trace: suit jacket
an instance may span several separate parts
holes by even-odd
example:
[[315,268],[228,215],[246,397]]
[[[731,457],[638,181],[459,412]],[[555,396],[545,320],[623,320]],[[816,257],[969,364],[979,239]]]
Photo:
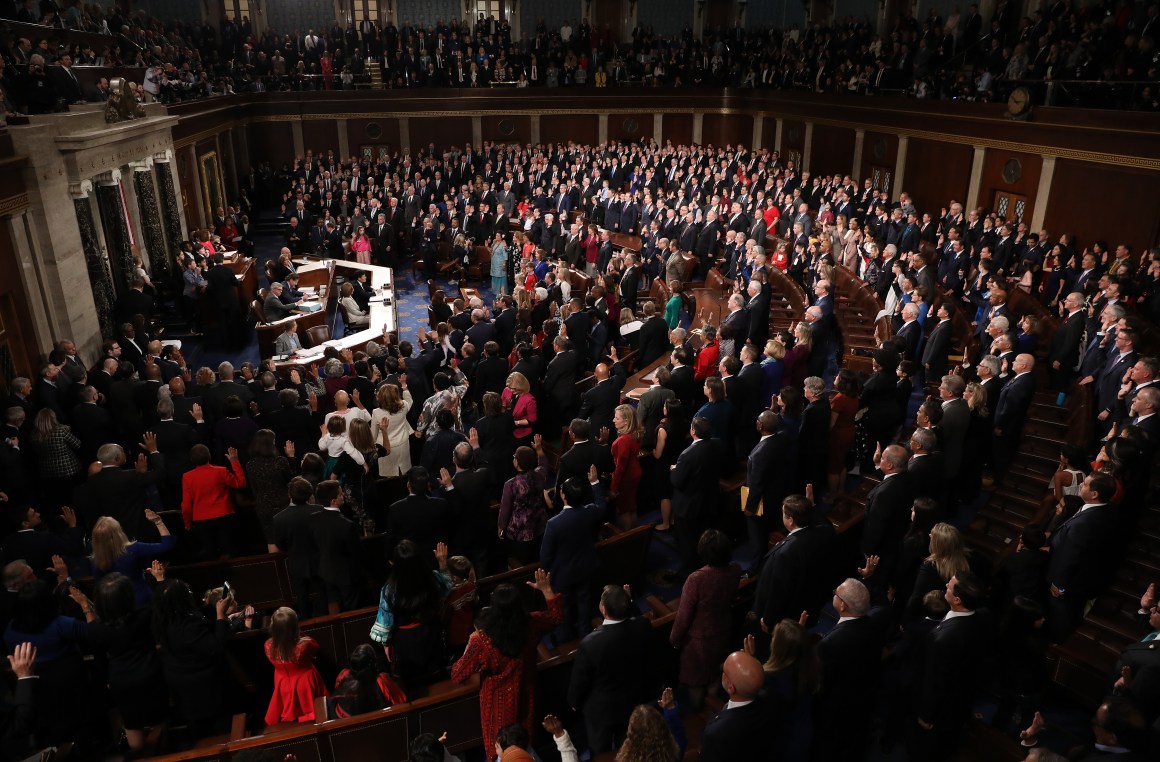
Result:
[[769,733],[771,726],[775,721],[773,707],[769,699],[759,698],[751,703],[735,708],[724,708],[707,722],[704,729],[701,746],[700,762],[733,762],[740,760],[777,759],[777,754],[771,755],[774,742]]
[[956,730],[968,719],[984,655],[990,651],[992,629],[987,611],[978,611],[973,614],[946,619],[933,629],[927,642],[918,703],[918,714],[921,719],[934,725],[939,736],[954,738]]
[[1096,385],[1097,412],[1106,411],[1113,414],[1117,409],[1118,395],[1124,374],[1136,361],[1137,355],[1134,350],[1125,354],[1120,354],[1114,360],[1110,360],[1096,380]]
[[544,378],[543,385],[544,392],[549,396],[551,400],[563,410],[571,409],[576,400],[575,382],[579,363],[577,351],[574,349],[557,353],[548,364]]
[[273,526],[276,547],[287,554],[287,570],[290,577],[295,580],[307,579],[318,575],[319,552],[314,539],[312,516],[324,509],[320,506],[313,504],[292,504],[274,515]]
[[763,559],[752,611],[771,628],[783,618],[797,619],[802,611],[814,612],[825,603],[831,589],[836,561],[835,552],[836,535],[831,524],[825,521],[819,524],[799,528],[767,552]]
[[915,492],[909,476],[906,472],[889,476],[871,490],[867,497],[863,535],[860,548],[864,555],[877,555],[882,559],[879,566],[889,572],[897,556],[900,543],[908,525]]
[[822,668],[822,691],[818,716],[831,719],[837,725],[863,702],[865,695],[875,695],[881,671],[881,650],[884,639],[880,626],[867,615],[837,624],[818,644],[817,650]]
[[1073,314],[1068,316],[1056,330],[1052,337],[1047,359],[1049,363],[1059,361],[1061,371],[1068,371],[1077,368],[1080,362],[1080,345],[1086,323],[1084,311],[1082,309]]
[[942,435],[943,476],[949,479],[954,478],[958,473],[962,460],[967,433],[970,423],[971,412],[969,406],[965,400],[960,398],[944,402],[943,407],[943,417],[939,425]]
[[672,499],[675,514],[683,518],[694,518],[716,510],[716,502],[719,495],[719,482],[722,458],[715,439],[694,440],[678,457],[674,469],[670,471],[670,479],[674,490]]
[[689,365],[683,365],[672,369],[669,386],[687,411],[695,411],[698,407],[694,405],[698,388],[695,379],[691,360]]
[[952,324],[950,320],[939,322],[931,332],[927,339],[922,355],[921,362],[928,369],[927,378],[931,380],[939,379],[946,374],[947,362],[952,334]]
[[746,512],[755,514],[759,504],[763,504],[763,515],[780,520],[781,502],[791,490],[791,477],[795,471],[793,440],[792,434],[785,428],[763,439],[750,451],[746,464],[746,485],[748,489],[748,499],[743,507]]
[[567,591],[578,585],[590,583],[599,566],[599,559],[595,547],[600,530],[604,523],[605,506],[601,486],[593,485],[597,498],[596,502],[583,506],[567,507],[547,522],[540,552],[541,567],[551,574],[553,584],[558,590]]
[[944,460],[940,452],[911,457],[907,471],[915,495],[934,499],[938,504],[942,502],[945,491]]
[[447,500],[412,494],[390,505],[387,526],[387,545],[392,551],[401,539],[410,539],[420,548],[433,552],[438,542],[450,539],[452,512]]
[[593,438],[574,444],[564,453],[560,456],[557,472],[556,484],[561,485],[569,478],[576,477],[587,479],[590,466],[595,465],[599,473],[604,474],[610,473],[614,466],[609,447],[600,443]]
[[1051,538],[1051,550],[1046,579],[1072,600],[1088,600],[1101,592],[1117,559],[1113,549],[1117,524],[1115,510],[1105,503],[1082,510],[1060,525]]
[[1017,436],[1021,430],[1030,404],[1033,398],[1035,387],[1034,375],[1030,373],[1026,373],[1021,376],[1016,377],[1005,384],[999,394],[993,418],[994,427],[1001,430],[1004,436]]
[[638,367],[643,369],[660,357],[664,356],[668,349],[668,325],[660,315],[655,315],[644,321],[640,329],[638,353],[639,359]]
[[770,296],[764,289],[751,299],[747,306],[750,320],[748,334],[748,340],[760,350],[764,348],[769,332]]
[[80,440],[82,444],[80,455],[82,463],[90,463],[96,459],[96,452],[101,445],[117,441],[114,424],[111,416],[106,409],[95,403],[82,403],[73,407],[71,417],[71,428]]
[[164,480],[161,486],[163,503],[167,509],[174,510],[181,509],[182,477],[191,467],[189,461],[189,451],[192,446],[202,442],[203,434],[206,424],[191,425],[170,420],[158,421],[153,427],[153,431],[157,438],[157,447],[164,457]]
[[904,358],[912,361],[916,360],[917,349],[922,336],[922,330],[920,320],[915,320],[908,324],[904,324],[896,333],[896,336],[905,339],[906,343]]
[[116,517],[129,539],[152,541],[158,537],[155,527],[144,516],[148,486],[160,483],[165,475],[164,456],[158,452],[148,456],[148,471],[143,473],[131,468],[106,467],[89,478],[77,492],[81,497],[83,524],[90,530],[98,518],[105,516]]
[[357,585],[362,554],[362,545],[356,525],[337,510],[323,509],[309,515],[306,522],[307,531],[311,534],[317,554],[318,565],[317,572],[319,577],[329,584],[344,587]]
[[613,411],[620,401],[620,393],[627,379],[621,363],[613,364],[609,378],[596,384],[581,395],[581,404],[577,417],[590,420],[593,435],[598,435],[602,427],[607,427],[614,432],[613,421]]
[[577,650],[568,691],[568,700],[570,705],[583,711],[586,721],[595,726],[610,725],[624,727],[634,707],[651,695],[651,679],[649,674],[651,627],[647,618],[636,616],[623,621],[602,625],[584,638]]

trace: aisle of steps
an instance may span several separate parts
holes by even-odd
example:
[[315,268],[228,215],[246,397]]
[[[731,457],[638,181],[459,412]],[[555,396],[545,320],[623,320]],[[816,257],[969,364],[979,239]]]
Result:
[[384,89],[384,83],[382,77],[382,73],[377,59],[369,58],[365,60],[364,71],[369,75],[370,81],[370,89],[379,90]]

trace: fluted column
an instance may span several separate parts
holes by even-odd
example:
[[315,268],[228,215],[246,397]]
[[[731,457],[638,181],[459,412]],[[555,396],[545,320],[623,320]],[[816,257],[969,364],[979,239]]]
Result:
[[183,228],[180,208],[175,190],[170,151],[154,155],[154,171],[156,176],[159,200],[159,207],[162,213],[163,228],[168,245],[166,251],[167,255],[176,253],[182,241],[186,238]]
[[115,332],[113,319],[116,296],[107,261],[101,249],[97,227],[93,214],[91,201],[89,197],[93,187],[92,182],[87,180],[79,183],[70,184],[70,195],[73,200],[81,242],[100,329],[101,336],[113,336]]
[[130,163],[139,210],[139,225],[148,257],[149,267],[152,279],[158,282],[170,279],[172,272],[171,261],[163,229],[163,213],[158,202],[152,170],[153,164],[152,156],[142,161]]
[[95,177],[97,184],[96,197],[102,225],[105,234],[106,248],[114,277],[114,283],[119,285],[121,289],[127,289],[131,281],[134,268],[132,259],[131,236],[127,223],[120,184],[122,179],[120,170],[115,169]]

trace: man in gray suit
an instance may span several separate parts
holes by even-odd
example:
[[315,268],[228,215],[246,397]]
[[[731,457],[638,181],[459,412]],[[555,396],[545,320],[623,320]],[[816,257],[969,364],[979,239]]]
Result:
[[293,313],[293,305],[287,305],[282,302],[281,297],[283,290],[283,283],[275,281],[271,286],[270,290],[263,303],[263,311],[267,322],[274,322],[282,319]]

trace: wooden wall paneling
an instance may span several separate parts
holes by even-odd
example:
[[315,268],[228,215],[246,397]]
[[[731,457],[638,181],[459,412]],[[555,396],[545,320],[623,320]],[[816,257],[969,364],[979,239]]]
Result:
[[663,135],[664,141],[670,141],[675,145],[687,145],[692,142],[693,118],[692,113],[665,113],[663,119]]
[[871,176],[873,167],[886,167],[893,173],[897,160],[898,140],[897,135],[879,132],[865,131],[861,164],[857,169],[857,175],[856,179],[860,184],[864,178]]
[[980,206],[989,211],[994,211],[996,192],[1010,193],[1027,198],[1027,205],[1023,215],[1023,220],[1029,223],[1033,216],[1042,167],[1042,158],[1039,154],[992,149],[987,149],[984,159],[978,197],[969,201],[968,208]]
[[199,191],[198,169],[194,158],[188,150],[178,150],[176,154],[176,159],[180,197],[179,201],[192,236],[192,230],[205,225],[198,212],[198,197]]
[[805,138],[805,123],[801,121],[788,119],[783,122],[783,130],[781,146],[777,146],[783,162],[789,159],[795,159],[795,163],[800,165],[800,159],[804,150]]
[[900,187],[896,180],[890,195],[895,198],[903,191],[909,193],[916,207],[920,210],[936,212],[952,199],[964,200],[968,191],[974,150],[969,146],[915,138],[911,138],[908,145],[904,178]]
[[525,144],[531,141],[531,118],[525,115],[489,116],[481,116],[481,136],[484,141],[491,141],[499,143],[514,143]]
[[315,155],[324,155],[332,149],[337,155],[339,147],[337,127],[337,121],[330,119],[321,120],[315,119],[305,119],[301,122],[304,148],[313,151]]
[[571,115],[552,114],[541,116],[540,127],[541,143],[566,143],[572,141],[582,144],[596,145],[599,141],[599,120],[596,114],[586,115]]
[[1044,218],[1044,226],[1055,240],[1062,233],[1070,233],[1078,251],[1098,240],[1104,240],[1113,248],[1120,243],[1130,244],[1135,252],[1156,245],[1160,238],[1160,215],[1142,213],[1146,207],[1155,208],[1156,173],[1122,167],[1114,167],[1066,159],[1057,159]]
[[399,121],[394,117],[372,118],[347,119],[348,143],[351,152],[356,156],[361,156],[361,146],[382,146],[388,148],[392,153],[400,149]]
[[753,123],[752,117],[747,114],[721,114],[707,113],[703,115],[702,128],[702,140],[704,144],[710,144],[717,146],[744,144],[749,146],[752,137]]
[[18,232],[26,229],[20,220],[15,220],[12,226],[5,224],[0,231],[0,391],[6,395],[10,392],[6,382],[19,376],[34,378],[33,373],[39,369],[40,359],[35,340],[35,333],[27,299],[19,272],[15,243],[11,237],[13,230]]
[[257,164],[263,162],[269,162],[273,168],[278,169],[285,163],[289,163],[296,157],[291,122],[254,122],[248,126],[248,142],[252,163]]
[[852,170],[855,136],[855,130],[848,128],[825,125],[815,125],[812,138],[811,159],[811,173],[815,175],[850,174]]
[[432,143],[440,150],[452,145],[462,146],[472,141],[472,125],[470,116],[455,114],[448,114],[437,117],[410,117],[409,122],[410,146],[412,154]]
[[642,138],[648,139],[653,137],[654,118],[652,112],[640,112],[627,114],[623,113],[612,114],[608,115],[608,139],[623,141],[627,143],[640,142]]

